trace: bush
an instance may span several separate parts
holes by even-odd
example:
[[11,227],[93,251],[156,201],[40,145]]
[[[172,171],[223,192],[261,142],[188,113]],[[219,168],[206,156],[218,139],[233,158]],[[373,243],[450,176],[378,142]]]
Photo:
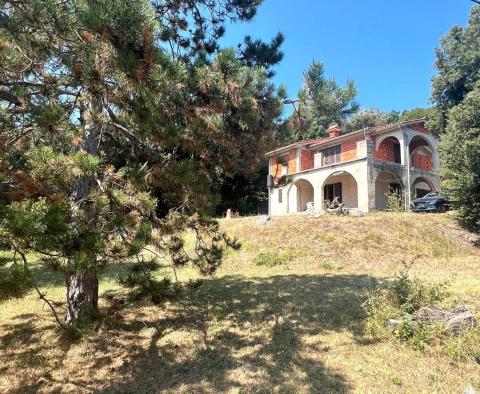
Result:
[[[431,345],[438,345],[442,352],[457,360],[467,360],[480,363],[480,327],[463,331],[457,335],[447,331],[444,327],[434,323],[427,323],[415,318],[414,313],[423,307],[445,302],[450,295],[447,283],[429,283],[416,278],[411,278],[409,274],[410,264],[404,264],[404,269],[392,279],[384,282],[374,289],[368,292],[367,300],[363,305],[366,315],[366,329],[372,334],[386,336],[392,336],[407,343],[417,349],[422,349]],[[388,329],[388,323],[390,319],[394,319],[398,322],[393,329]]]
[[387,192],[389,193],[385,193],[386,199],[386,204],[388,208],[389,209],[395,212],[400,212],[405,211],[404,197],[404,193]]
[[258,266],[262,266],[273,267],[285,264],[292,260],[293,256],[291,253],[287,252],[280,253],[276,252],[261,252],[256,255],[254,259],[254,263]]
[[409,272],[412,264],[404,263],[404,269],[391,280],[386,281],[373,290],[369,292],[367,300],[363,305],[367,315],[366,326],[371,333],[386,333],[386,327],[389,319],[401,320],[392,332],[396,338],[408,342],[417,348],[423,348],[432,342],[432,336],[428,327],[413,318],[412,314],[423,307],[443,302],[449,295],[447,283],[427,283],[417,278],[411,278]]
[[386,316],[384,323],[387,319],[397,317],[401,315],[413,313],[422,307],[438,303],[443,301],[449,296],[448,287],[448,283],[444,282],[440,283],[427,283],[417,278],[411,278],[409,272],[412,264],[404,263],[404,269],[392,279],[383,283],[376,289],[369,293],[368,299],[364,306],[369,314],[378,316],[383,311],[390,315],[392,311],[396,311],[398,316]]
[[399,324],[395,328],[392,332],[395,337],[400,340],[405,341],[412,345],[415,348],[420,349],[424,349],[426,346],[431,344],[433,340],[433,337],[431,332],[427,326],[415,320],[409,315],[407,315],[401,319]]

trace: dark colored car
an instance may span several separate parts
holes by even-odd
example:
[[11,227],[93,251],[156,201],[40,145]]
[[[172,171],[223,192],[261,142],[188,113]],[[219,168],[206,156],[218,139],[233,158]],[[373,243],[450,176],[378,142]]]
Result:
[[412,211],[417,212],[446,212],[449,208],[449,203],[448,198],[444,193],[433,192],[429,193],[423,197],[419,198],[412,202]]

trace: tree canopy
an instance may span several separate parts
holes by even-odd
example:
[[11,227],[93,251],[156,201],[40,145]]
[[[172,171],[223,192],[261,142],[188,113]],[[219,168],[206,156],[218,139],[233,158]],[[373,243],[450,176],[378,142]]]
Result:
[[315,61],[310,66],[304,74],[304,87],[298,94],[298,99],[292,102],[295,106],[295,110],[279,134],[285,134],[284,139],[291,141],[297,141],[306,139],[319,137],[325,134],[326,130],[334,123],[342,124],[351,116],[358,111],[359,105],[356,100],[357,91],[353,81],[347,81],[346,86],[339,86],[334,78],[326,78],[324,66],[321,62]]
[[369,108],[360,110],[350,118],[344,122],[343,126],[342,131],[346,133],[356,131],[361,129],[380,125],[396,123],[400,118],[400,113],[396,111],[386,112],[381,111],[375,108]]
[[452,202],[459,211],[460,222],[469,229],[480,232],[480,118],[478,112],[480,101],[480,6],[474,6],[466,27],[455,26],[442,38],[440,47],[436,50],[437,58],[436,63],[437,73],[432,82],[432,99],[440,112],[441,117],[438,123],[441,134],[440,150],[442,162],[442,172],[445,186],[450,189]]
[[[166,259],[176,266],[192,263],[204,274],[213,273],[221,262],[223,245],[238,246],[236,242],[219,231],[218,223],[207,216],[212,212],[212,179],[220,172],[232,175],[255,168],[281,111],[282,94],[270,81],[269,58],[255,57],[262,43],[249,39],[237,50],[219,48],[218,39],[224,34],[226,20],[251,20],[261,0],[161,0],[121,0],[95,1],[20,0],[0,2],[0,176],[2,194],[0,242],[15,251],[15,269],[0,270],[1,295],[20,295],[32,283],[26,252],[35,251],[44,263],[64,272],[67,286],[67,324],[95,315],[98,298],[98,273],[112,262],[136,260],[141,267],[123,279],[123,283],[158,301],[165,293],[168,283],[155,279],[153,272],[159,261],[137,258],[149,245],[153,246],[159,259]],[[197,239],[192,250],[187,250],[182,234],[185,230],[194,233]],[[278,36],[269,47],[277,50],[281,40]]]

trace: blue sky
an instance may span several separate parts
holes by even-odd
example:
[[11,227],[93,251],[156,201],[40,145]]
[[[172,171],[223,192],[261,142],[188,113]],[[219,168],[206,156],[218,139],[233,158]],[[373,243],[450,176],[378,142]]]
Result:
[[338,83],[343,84],[348,79],[354,80],[358,90],[358,99],[362,108],[375,107],[386,111],[428,106],[431,78],[434,74],[434,48],[438,46],[440,38],[454,25],[465,25],[473,3],[468,0],[265,0],[253,22],[229,26],[223,44],[235,46],[246,34],[269,41],[280,30],[287,37],[282,49],[286,56],[277,70],[275,82],[287,86],[289,97],[295,97],[302,84],[302,73],[314,59],[325,63],[327,77],[335,77]]

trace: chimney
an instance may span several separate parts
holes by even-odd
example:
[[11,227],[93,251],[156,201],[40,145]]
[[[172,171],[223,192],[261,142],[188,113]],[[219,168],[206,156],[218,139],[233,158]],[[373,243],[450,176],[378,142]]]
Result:
[[341,129],[339,125],[335,123],[327,129],[328,134],[329,132],[329,137],[339,137],[341,134]]

